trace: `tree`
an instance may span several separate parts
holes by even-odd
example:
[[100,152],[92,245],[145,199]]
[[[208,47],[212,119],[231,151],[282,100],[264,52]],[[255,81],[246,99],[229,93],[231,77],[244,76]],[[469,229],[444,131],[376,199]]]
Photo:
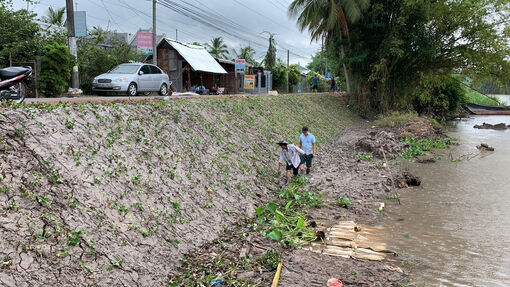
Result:
[[80,69],[80,81],[81,89],[86,93],[92,93],[92,82],[95,77],[110,70],[119,64],[138,59],[136,53],[131,49],[127,43],[108,39],[107,35],[112,32],[103,29],[99,27],[95,27],[88,33],[92,40],[89,38],[81,38],[78,42],[78,62]]
[[45,45],[43,49],[45,53],[41,58],[41,70],[39,82],[39,87],[41,91],[45,96],[50,97],[60,96],[68,87],[71,74],[72,57],[67,46],[56,43]]
[[33,61],[34,57],[40,46],[40,26],[34,22],[36,15],[33,13],[24,9],[13,11],[11,5],[10,1],[0,1],[0,27],[3,27],[0,30],[0,66],[7,66],[9,63],[9,58],[18,63]]
[[48,11],[46,16],[42,17],[42,21],[50,25],[50,26],[54,25],[58,27],[64,27],[66,24],[66,20],[65,16],[66,12],[66,8],[65,7],[53,9],[52,7],[49,7]]
[[[340,55],[343,60],[346,55],[343,40],[343,36],[349,36],[349,23],[354,23],[360,20],[363,12],[368,8],[370,4],[369,0],[294,0],[289,7],[289,15],[292,17],[297,17],[297,24],[301,31],[308,29],[312,37],[312,41],[316,40],[320,40],[324,37],[330,39],[338,37],[340,41]],[[351,93],[348,69],[346,63],[342,62],[346,81],[347,93]]]
[[255,51],[251,46],[246,46],[245,48],[241,47],[239,52],[235,51],[236,50],[233,51],[235,55],[238,59],[244,59],[249,63],[255,66],[259,65],[258,64],[254,58],[256,52]]
[[264,66],[266,70],[272,70],[276,63],[276,54],[277,52],[276,47],[276,43],[274,39],[275,34],[267,32],[263,32],[269,34],[269,46],[266,55],[264,59]]
[[227,46],[224,42],[222,37],[216,37],[211,40],[211,44],[207,43],[203,45],[208,49],[209,53],[215,57],[216,58],[223,59],[227,58],[229,53],[228,52]]

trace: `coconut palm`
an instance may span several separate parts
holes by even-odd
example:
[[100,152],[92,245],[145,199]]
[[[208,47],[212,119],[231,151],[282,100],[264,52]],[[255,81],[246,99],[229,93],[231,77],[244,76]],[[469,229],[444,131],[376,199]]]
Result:
[[256,52],[252,47],[248,45],[248,46],[240,48],[239,52],[238,52],[234,50],[233,51],[237,59],[244,59],[249,63],[253,65],[257,65],[257,63],[254,58]]
[[222,37],[216,37],[212,39],[210,44],[205,42],[204,46],[208,49],[209,53],[215,57],[216,58],[223,58],[223,59],[227,57],[229,53],[228,52],[227,46],[224,42]]
[[42,17],[42,21],[50,25],[54,25],[58,27],[64,27],[66,23],[65,17],[66,9],[65,7],[54,9],[50,6],[47,13],[47,16]]
[[[370,6],[370,0],[294,0],[289,7],[289,15],[297,19],[297,24],[301,31],[308,29],[312,37],[312,41],[321,39],[324,35],[329,39],[338,35],[341,41],[343,36],[349,36],[349,23],[354,23],[360,20],[364,11]],[[346,64],[343,62],[343,66],[346,80],[347,92],[350,93],[350,86],[348,73]],[[345,52],[344,45],[340,44],[341,58],[345,58]]]

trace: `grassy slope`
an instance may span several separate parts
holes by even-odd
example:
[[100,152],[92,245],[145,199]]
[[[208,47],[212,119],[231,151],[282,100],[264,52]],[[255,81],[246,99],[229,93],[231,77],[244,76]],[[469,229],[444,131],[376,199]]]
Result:
[[504,106],[508,104],[493,96],[486,96],[473,90],[466,88],[465,87],[466,93],[466,99],[467,103],[472,103],[482,105]]
[[319,140],[319,149],[351,122],[352,117],[338,98],[328,95],[189,100],[133,104],[118,103],[97,105],[24,107],[0,110],[0,208],[4,216],[0,217],[0,256],[8,267],[2,271],[1,282],[21,281],[37,285],[71,284],[130,285],[154,286],[164,282],[183,254],[212,239],[238,217],[253,215],[255,205],[272,197],[275,186],[273,174],[278,152],[275,142],[283,137],[296,144],[301,126],[308,125]]

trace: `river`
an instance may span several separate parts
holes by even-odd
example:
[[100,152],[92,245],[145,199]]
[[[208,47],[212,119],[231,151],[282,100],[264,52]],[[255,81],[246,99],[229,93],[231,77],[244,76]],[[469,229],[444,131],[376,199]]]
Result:
[[[383,221],[387,229],[385,237],[389,247],[399,253],[403,261],[403,265],[411,271],[410,280],[415,286],[510,286],[510,130],[503,131],[474,129],[473,125],[485,122],[493,124],[504,122],[510,125],[510,116],[474,116],[454,123],[447,135],[458,139],[459,146],[453,146],[448,150],[435,152],[442,158],[437,163],[425,164],[403,162],[403,167],[422,178],[421,187],[412,188],[402,194],[401,205],[391,204]],[[483,142],[495,148],[494,152],[479,152],[475,147]],[[510,97],[502,97],[509,104]]]

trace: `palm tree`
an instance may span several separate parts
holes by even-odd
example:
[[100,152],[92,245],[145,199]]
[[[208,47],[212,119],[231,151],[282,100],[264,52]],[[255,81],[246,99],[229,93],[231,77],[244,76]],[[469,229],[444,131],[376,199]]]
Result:
[[66,9],[65,7],[54,9],[50,6],[47,13],[47,16],[42,17],[42,21],[50,25],[54,25],[58,27],[64,27],[66,23],[65,17]]
[[253,65],[257,65],[257,63],[254,58],[256,52],[252,47],[248,45],[249,46],[243,47],[245,48],[241,47],[239,52],[238,52],[234,50],[233,51],[237,59],[244,59],[249,63]]
[[229,53],[228,52],[227,46],[224,42],[222,37],[216,37],[211,40],[211,44],[207,43],[203,44],[208,49],[209,53],[215,57],[216,58],[221,58],[223,59],[227,57]]
[[[340,39],[341,45],[340,44],[341,58],[345,59],[345,50],[342,41],[343,36],[349,37],[349,23],[354,23],[360,20],[363,12],[370,6],[370,0],[294,0],[289,7],[289,15],[294,18],[297,17],[297,24],[301,31],[308,29],[312,37],[312,41],[318,40],[325,35],[327,39],[331,39],[337,35]],[[343,62],[343,66],[347,87],[347,93],[351,92],[348,72],[346,64]]]

